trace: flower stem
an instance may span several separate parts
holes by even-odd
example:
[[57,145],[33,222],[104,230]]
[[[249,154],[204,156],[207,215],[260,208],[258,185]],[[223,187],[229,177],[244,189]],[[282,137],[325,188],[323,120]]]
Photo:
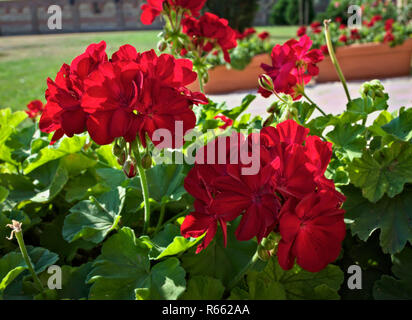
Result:
[[150,222],[150,207],[149,194],[146,174],[145,170],[142,166],[141,161],[141,157],[138,145],[139,144],[135,142],[133,146],[133,153],[136,159],[136,164],[137,170],[139,174],[143,196],[144,202],[144,222],[143,233],[146,233],[148,229]]
[[259,259],[258,250],[256,250],[256,251],[252,258],[246,266],[235,276],[229,284],[228,287],[229,290],[232,290],[235,286],[248,271],[250,268],[254,266]]
[[24,241],[23,237],[22,230],[18,231],[15,231],[15,236],[17,240],[21,252],[30,272],[32,276],[34,281],[41,291],[43,291],[43,286],[34,269],[27,251]]
[[326,116],[326,113],[315,103],[309,98],[305,92],[300,93],[302,94],[302,97],[303,95],[306,99],[307,100],[320,112],[323,116]]
[[329,22],[330,24],[331,20],[324,20],[325,32],[325,36],[328,49],[331,60],[336,70],[344,89],[349,103],[351,99],[347,85],[345,78],[341,69],[338,61],[336,57],[332,43],[331,38],[329,27]]
[[158,222],[155,230],[155,234],[157,234],[161,227],[164,219],[166,208],[166,203],[163,201],[162,201],[160,209],[160,214]]

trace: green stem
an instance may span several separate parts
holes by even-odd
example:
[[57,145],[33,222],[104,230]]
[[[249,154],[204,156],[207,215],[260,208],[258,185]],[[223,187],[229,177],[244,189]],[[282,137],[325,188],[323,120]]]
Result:
[[150,222],[150,207],[149,194],[146,174],[145,170],[142,166],[141,161],[141,156],[139,150],[138,144],[135,142],[132,148],[132,146],[129,146],[133,149],[133,153],[135,157],[137,170],[139,174],[143,196],[144,202],[144,222],[143,233],[146,233],[148,229]]
[[199,86],[201,93],[205,94],[204,93],[204,87],[202,77],[202,76],[199,72],[198,76],[199,80]]
[[285,100],[281,98],[275,90],[272,91],[278,99],[284,103],[288,104],[287,103]]
[[325,32],[326,41],[330,57],[333,64],[336,70],[344,89],[349,103],[351,99],[347,85],[344,75],[341,69],[338,61],[336,57],[332,43],[331,38],[329,27],[329,22],[330,24],[331,20],[324,20]]
[[259,259],[258,250],[256,250],[256,251],[252,258],[246,266],[235,276],[229,284],[228,287],[229,290],[232,290],[235,286],[248,271],[250,268],[254,266]]
[[160,214],[158,222],[155,230],[155,234],[157,234],[161,227],[164,219],[166,208],[166,203],[162,201],[160,209]]
[[23,256],[25,261],[32,276],[34,281],[41,291],[43,291],[43,286],[34,269],[27,251],[24,241],[22,231],[17,232],[16,230],[15,234],[20,250]]
[[315,103],[307,96],[305,92],[300,93],[302,94],[302,97],[303,95],[306,99],[307,100],[320,112],[321,112],[323,116],[326,116],[326,113]]

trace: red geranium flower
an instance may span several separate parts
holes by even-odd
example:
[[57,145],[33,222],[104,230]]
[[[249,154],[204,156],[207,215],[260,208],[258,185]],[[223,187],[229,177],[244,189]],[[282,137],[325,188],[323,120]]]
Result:
[[312,23],[311,23],[310,27],[311,27],[313,33],[317,34],[322,32],[322,26],[320,22],[316,21]]
[[214,119],[218,119],[224,122],[225,123],[218,128],[221,128],[223,130],[224,130],[229,127],[233,125],[233,120],[223,115],[218,115],[214,117]]
[[343,35],[340,36],[339,39],[340,42],[347,43],[348,41],[348,40],[347,36],[343,34]]
[[264,31],[264,32],[259,33],[258,36],[262,41],[266,40],[270,35],[269,32]]
[[181,8],[190,11],[191,15],[195,16],[199,16],[200,11],[203,7],[206,2],[206,0],[147,0],[147,3],[143,4],[141,8],[142,10],[141,18],[141,22],[146,25],[152,24],[156,17],[160,15],[163,10],[163,5],[165,1],[166,1],[172,10],[177,10],[177,8]]
[[393,19],[387,19],[385,22],[385,30],[388,31],[392,31],[393,25],[393,23],[396,21]]
[[236,36],[236,32],[228,25],[228,21],[208,12],[198,19],[191,17],[184,19],[182,23],[183,27],[183,32],[190,36],[195,46],[206,52],[210,52],[218,45],[223,51],[225,61],[230,63],[230,58],[228,50],[237,47]]
[[395,37],[391,31],[387,31],[385,34],[384,39],[385,44],[387,42],[391,42],[395,40]]
[[329,54],[328,48],[327,45],[322,45],[321,44],[320,49],[322,52],[324,56]]
[[356,40],[361,39],[361,35],[359,33],[358,29],[351,29],[351,38],[352,40]]
[[[206,97],[199,93],[193,94],[184,87],[196,80],[196,74],[192,70],[192,64],[190,60],[184,59],[175,59],[172,55],[163,54],[158,57],[152,50],[137,56],[135,61],[122,60],[115,62],[102,64],[97,71],[93,73],[86,82],[86,92],[82,101],[84,108],[90,115],[87,122],[88,131],[93,140],[101,145],[108,144],[118,137],[124,137],[127,142],[133,142],[138,134],[142,144],[146,147],[146,133],[151,140],[156,129],[168,129],[171,133],[175,132],[175,121],[182,121],[184,133],[195,126],[196,119],[191,107],[194,103],[208,103]],[[173,134],[173,146],[180,146],[183,141],[176,141]],[[153,141],[156,146],[162,141]],[[117,54],[117,60],[122,55]]]
[[241,32],[235,29],[236,35],[236,39],[242,40],[249,37],[250,36],[256,33],[256,30],[253,28],[248,28]]
[[280,212],[279,229],[282,238],[279,244],[277,253],[280,266],[284,269],[287,270],[292,268],[296,259],[297,264],[306,270],[313,272],[318,272],[324,268],[338,257],[341,250],[341,243],[345,236],[344,210],[339,209],[341,203],[332,192],[324,190],[307,194],[300,202],[292,198],[287,201]]
[[27,110],[25,110],[25,111],[29,118],[34,119],[38,116],[42,114],[44,107],[42,101],[38,100],[32,100],[27,106]]
[[83,133],[86,129],[86,123],[88,115],[81,106],[81,101],[84,91],[84,80],[103,63],[108,60],[105,51],[107,44],[103,41],[98,44],[92,44],[87,48],[85,53],[74,59],[70,66],[66,64],[62,66],[53,82],[50,78],[47,80],[48,88],[46,91],[46,97],[47,103],[39,123],[40,130],[47,133],[55,132],[51,141],[52,145],[65,134],[70,137],[76,134]]
[[306,28],[305,26],[301,26],[297,31],[297,36],[300,37],[306,34]]

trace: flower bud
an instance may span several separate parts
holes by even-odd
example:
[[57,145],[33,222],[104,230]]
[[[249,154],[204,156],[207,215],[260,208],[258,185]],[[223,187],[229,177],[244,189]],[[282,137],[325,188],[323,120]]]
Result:
[[132,178],[136,176],[137,173],[135,165],[133,161],[129,159],[124,163],[123,170],[125,174],[128,178]]
[[267,112],[271,114],[276,112],[277,111],[279,107],[278,106],[278,101],[277,101],[275,102],[271,105],[271,106],[267,108]]
[[167,47],[167,43],[164,41],[159,41],[158,46],[158,50],[161,52],[165,51]]
[[112,151],[113,154],[117,157],[118,157],[122,154],[123,150],[116,142],[113,146]]
[[152,159],[150,155],[149,154],[145,154],[142,159],[141,162],[141,164],[144,169],[147,169],[151,168],[152,164]]
[[268,91],[273,92],[274,90],[274,86],[272,78],[268,75],[267,74],[263,74],[261,75],[260,75],[258,80],[259,86]]
[[119,165],[123,166],[126,160],[126,152],[121,153],[117,158],[117,161]]
[[267,238],[263,238],[261,244],[261,246],[265,249],[269,251],[274,249],[276,246],[276,241],[272,239]]
[[263,126],[263,127],[267,127],[271,125],[274,122],[275,118],[274,114],[272,114],[264,121]]
[[269,260],[271,255],[270,252],[261,246],[259,246],[258,249],[258,254],[259,258],[263,261],[267,261]]

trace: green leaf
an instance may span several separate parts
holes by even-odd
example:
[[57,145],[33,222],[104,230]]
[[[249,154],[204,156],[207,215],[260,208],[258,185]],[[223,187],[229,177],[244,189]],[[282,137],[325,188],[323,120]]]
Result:
[[44,248],[40,247],[26,246],[30,259],[34,267],[36,274],[40,273],[44,271],[51,265],[58,261],[59,258],[58,255]]
[[411,274],[412,266],[412,249],[407,247],[402,251],[402,252],[393,256],[393,264],[392,271],[395,277],[384,275],[380,280],[376,281],[374,286],[373,293],[375,299],[380,300],[382,299],[387,300],[412,300],[412,278]]
[[72,242],[80,238],[95,243],[101,243],[110,231],[116,229],[121,217],[120,214],[124,204],[125,194],[125,188],[119,187],[96,198],[91,197],[91,200],[82,201],[78,203],[70,209],[70,213],[65,219],[63,230],[63,237],[67,242]]
[[197,276],[190,278],[188,283],[187,290],[182,296],[180,300],[219,300],[222,298],[225,288],[220,280],[211,277],[205,276]]
[[343,207],[346,211],[345,218],[350,220],[350,227],[353,235],[357,235],[361,240],[366,241],[376,229],[380,229],[380,244],[384,253],[388,253],[393,254],[401,251],[404,247],[407,241],[412,242],[412,190],[409,188],[405,189],[403,193],[391,199],[385,196],[381,200],[374,204],[363,198],[358,189],[349,186],[342,189],[347,198]]
[[322,299],[339,299],[338,291],[344,279],[343,273],[338,266],[333,265],[329,265],[321,271],[316,273],[309,272],[302,269],[296,265],[290,270],[285,271],[279,265],[276,257],[272,257],[265,268],[262,272],[250,271],[248,274],[247,281],[249,289],[248,295],[248,299],[263,300],[281,300]]
[[0,203],[4,202],[7,198],[9,194],[9,193],[8,189],[7,189],[2,186],[0,186]]
[[20,273],[27,269],[27,267],[21,253],[17,252],[12,252],[3,256],[0,260],[0,295],[11,282],[20,275]]
[[367,118],[368,115],[376,111],[382,110],[386,110],[388,107],[387,101],[389,97],[386,93],[386,95],[379,97],[372,98],[372,97],[368,96],[351,100],[347,105],[347,111],[351,114],[355,116],[355,121]]
[[298,101],[293,103],[293,107],[297,109],[298,113],[298,120],[301,125],[305,125],[313,113],[315,109],[315,105],[307,103],[307,102]]
[[11,157],[11,152],[10,148],[6,145],[6,141],[16,129],[16,128],[23,120],[27,118],[27,114],[25,112],[21,111],[16,112],[12,113],[10,108],[6,109],[0,109],[0,158],[1,160],[13,163],[15,162]]
[[382,129],[389,134],[403,141],[407,141],[411,142],[412,138],[412,108],[405,110],[402,107],[399,111],[399,116],[388,123],[382,126]]
[[[61,267],[62,285],[61,289],[55,290],[45,289],[43,293],[36,296],[35,299],[44,299],[57,300],[68,299],[72,300],[87,299],[90,289],[90,284],[87,284],[86,281],[87,276],[92,268],[92,261],[84,264],[79,267],[74,267],[66,265]],[[51,275],[47,273],[43,273],[40,278],[44,282],[42,283],[46,283]]]
[[119,170],[123,168],[118,164],[117,159],[114,155],[112,151],[112,145],[103,145],[105,146],[100,146],[97,150],[96,148],[96,153],[102,161],[106,163],[108,165],[113,168],[119,169]]
[[71,138],[65,138],[58,142],[52,146],[48,146],[42,149],[38,153],[31,156],[26,159],[23,164],[24,174],[28,174],[35,169],[49,162],[63,157],[69,154],[73,154],[79,152],[83,147],[86,141],[87,136],[74,136]]
[[202,236],[196,239],[187,239],[181,236],[180,229],[175,225],[171,224],[167,224],[161,232],[155,236],[152,240],[146,236],[143,236],[139,239],[143,241],[151,248],[149,255],[151,259],[158,260],[162,258],[167,256],[176,255],[182,253],[195,245],[202,240]]
[[[184,170],[184,165],[168,164],[161,164],[155,166],[148,170],[146,172],[150,197],[160,203],[162,202],[166,203],[170,201],[179,201],[186,192],[183,186],[183,181],[185,177]],[[132,181],[132,186],[139,190],[142,190],[138,176]]]
[[361,158],[356,159],[350,164],[348,169],[351,182],[357,187],[361,188],[363,196],[373,202],[377,202],[386,193],[391,198],[402,192],[405,183],[412,183],[412,145],[400,142],[394,142],[391,146],[374,152],[366,151]]
[[182,264],[185,270],[193,276],[199,275],[209,276],[221,280],[224,285],[228,285],[235,276],[243,271],[245,267],[249,264],[257,248],[257,243],[253,241],[238,241],[235,237],[235,230],[238,222],[233,222],[228,227],[228,235],[227,246],[225,249],[222,233],[219,231],[214,239],[207,248],[196,254],[194,249],[190,250],[182,256]]
[[365,127],[361,125],[352,125],[348,123],[338,123],[335,127],[335,129],[327,134],[327,138],[334,143],[334,147],[341,153],[346,156],[351,160],[362,155],[362,152],[366,145],[365,138],[361,135],[365,132]]
[[236,120],[239,116],[242,113],[249,107],[251,103],[255,100],[256,96],[251,94],[249,94],[244,98],[243,98],[240,106],[227,110],[223,111],[222,114],[233,120]]
[[148,255],[149,249],[142,241],[136,238],[133,230],[124,226],[118,233],[114,235],[105,242],[102,248],[102,253],[97,259],[94,264],[94,268],[88,276],[88,282],[92,284],[89,297],[91,299],[176,299],[182,294],[185,289],[185,273],[184,269],[180,267],[178,259],[170,258],[157,264],[151,269]]

